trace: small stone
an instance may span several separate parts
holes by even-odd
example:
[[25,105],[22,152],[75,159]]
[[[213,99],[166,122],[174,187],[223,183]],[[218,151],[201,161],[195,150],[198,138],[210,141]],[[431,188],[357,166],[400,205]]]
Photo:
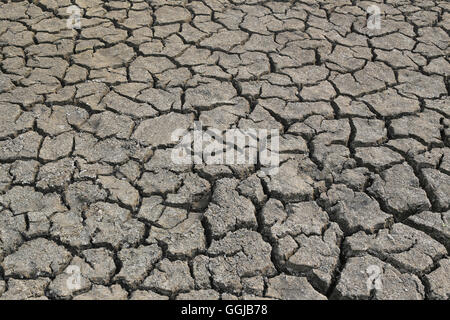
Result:
[[194,287],[194,281],[190,275],[189,267],[187,263],[182,261],[176,261],[172,262],[167,259],[163,259],[145,280],[143,284],[143,287],[169,295],[178,294],[176,293],[191,291]]
[[239,193],[235,190],[238,180],[225,178],[217,181],[215,191],[213,192],[212,199],[205,214],[206,222],[209,227],[214,238],[222,236],[238,227],[246,227],[256,229],[257,223],[255,213],[255,208],[250,200],[239,195]]
[[377,145],[382,143],[387,140],[387,130],[383,121],[375,119],[366,119],[354,118],[352,122],[356,130],[356,134],[352,144],[356,147],[362,146],[366,146]]
[[174,257],[192,257],[198,253],[204,251],[206,248],[205,232],[201,223],[201,216],[192,212],[191,211],[188,218],[170,229],[167,229],[152,227],[149,238],[146,241],[150,243],[162,243],[166,248],[168,254]]
[[155,293],[155,292],[148,290],[149,291],[141,290],[136,290],[138,291],[133,291],[131,295],[130,300],[169,300],[169,297]]
[[178,141],[176,140],[172,140],[172,134],[177,130],[186,130],[193,124],[194,120],[192,113],[184,115],[176,113],[170,113],[154,119],[144,120],[136,129],[132,137],[137,140],[142,144],[148,146],[156,147],[174,144]]
[[110,194],[110,199],[114,201],[119,201],[125,205],[135,209],[139,203],[140,197],[138,191],[127,181],[118,179],[114,177],[110,176],[99,176],[98,181],[104,189],[109,190]]
[[90,207],[85,214],[85,225],[92,239],[92,243],[97,244],[108,244],[115,248],[118,248],[125,245],[130,246],[134,245],[140,242],[144,236],[145,228],[144,224],[134,219],[129,211],[120,207],[116,204],[98,202],[90,206]]
[[219,300],[220,296],[221,295],[217,292],[213,290],[209,289],[210,290],[205,290],[191,291],[187,293],[180,293],[176,298],[176,300],[196,300],[200,301],[215,300]]
[[214,240],[207,252],[213,256],[208,264],[208,268],[212,275],[213,286],[231,293],[238,293],[242,290],[241,277],[265,276],[275,275],[275,268],[270,258],[271,254],[271,246],[262,239],[261,235],[254,231],[250,231],[245,229],[239,229],[239,230],[228,234],[222,240]]
[[266,296],[269,297],[284,300],[328,300],[325,296],[314,290],[314,289],[308,282],[306,278],[302,277],[297,277],[283,274],[269,280]]
[[280,166],[278,174],[275,175],[268,178],[267,186],[271,195],[276,198],[287,201],[302,201],[312,199],[314,192],[312,185],[313,183],[312,179],[299,170],[298,162],[291,160]]
[[136,288],[137,285],[142,282],[155,263],[162,257],[162,250],[156,245],[149,246],[141,246],[138,248],[123,249],[117,254],[122,264],[122,268],[119,274],[115,275],[115,280],[124,281],[128,286]]

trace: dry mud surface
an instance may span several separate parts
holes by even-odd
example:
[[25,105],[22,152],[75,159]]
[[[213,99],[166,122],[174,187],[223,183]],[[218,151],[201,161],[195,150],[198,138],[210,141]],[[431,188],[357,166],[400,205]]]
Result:
[[[162,1],[41,0],[37,1],[0,1],[0,299],[450,299],[450,147],[449,53],[450,5],[449,1],[364,1],[336,0],[274,1],[244,0]],[[175,165],[171,160],[171,133],[178,128],[191,128],[196,119],[206,127],[276,129],[280,131],[281,164],[278,175],[264,176],[257,165]],[[376,4],[381,10],[381,29],[368,30],[366,7]],[[75,4],[81,9],[81,29],[67,29],[67,8]],[[68,285],[73,268],[81,272],[75,289]],[[380,272],[381,289],[373,275],[373,267]]]

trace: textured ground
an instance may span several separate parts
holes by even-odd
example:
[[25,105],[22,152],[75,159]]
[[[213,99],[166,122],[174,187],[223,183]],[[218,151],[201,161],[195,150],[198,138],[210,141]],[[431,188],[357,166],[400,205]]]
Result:
[[[386,1],[312,0],[286,2],[250,0],[157,1],[43,0],[35,1],[0,1],[0,299],[94,299],[276,298],[287,299],[450,299],[450,142],[449,55],[450,5],[449,1]],[[189,128],[198,119],[206,127],[280,129],[281,165],[279,175],[264,177],[257,166],[196,165],[179,167],[171,162],[170,134],[177,128]],[[376,3],[383,13],[380,30],[368,30],[366,7]],[[67,7],[76,4],[82,9],[81,30],[67,30]],[[368,266],[381,267],[382,290],[367,290]],[[83,276],[78,290],[67,288],[68,267],[78,266]]]

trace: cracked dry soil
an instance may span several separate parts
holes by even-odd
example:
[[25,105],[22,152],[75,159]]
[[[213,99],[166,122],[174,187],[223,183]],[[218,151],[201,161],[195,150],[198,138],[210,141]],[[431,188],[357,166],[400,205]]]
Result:
[[[449,58],[450,2],[442,0],[396,0],[374,1],[328,0],[281,1],[242,0],[148,1],[59,0],[0,1],[0,299],[450,299],[450,139]],[[280,133],[281,164],[278,175],[263,176],[255,165],[175,165],[171,160],[171,133],[178,128],[190,128],[196,119],[206,127],[278,129]],[[381,8],[381,30],[368,30],[366,7],[375,4]],[[82,11],[81,29],[67,29],[68,7],[76,4]],[[367,267],[373,265],[381,269],[382,290],[369,290]],[[69,266],[81,269],[81,284],[74,290],[67,286]]]

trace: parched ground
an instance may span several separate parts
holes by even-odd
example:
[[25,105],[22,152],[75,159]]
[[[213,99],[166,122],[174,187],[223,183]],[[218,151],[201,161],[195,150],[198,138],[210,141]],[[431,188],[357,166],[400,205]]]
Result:
[[[449,57],[450,3],[446,1],[361,1],[339,0],[271,1],[249,0],[157,1],[45,0],[0,1],[0,299],[247,299],[260,298],[291,299],[450,299],[450,112]],[[281,166],[278,175],[264,176],[258,165],[175,165],[171,160],[173,130],[192,127],[195,120],[210,128],[278,129],[280,133]],[[380,30],[368,30],[366,7],[376,4],[382,13]],[[73,30],[67,27],[69,5],[81,7],[81,28]],[[76,290],[67,285],[74,267],[82,271]],[[375,283],[374,266],[383,288],[369,290]]]

